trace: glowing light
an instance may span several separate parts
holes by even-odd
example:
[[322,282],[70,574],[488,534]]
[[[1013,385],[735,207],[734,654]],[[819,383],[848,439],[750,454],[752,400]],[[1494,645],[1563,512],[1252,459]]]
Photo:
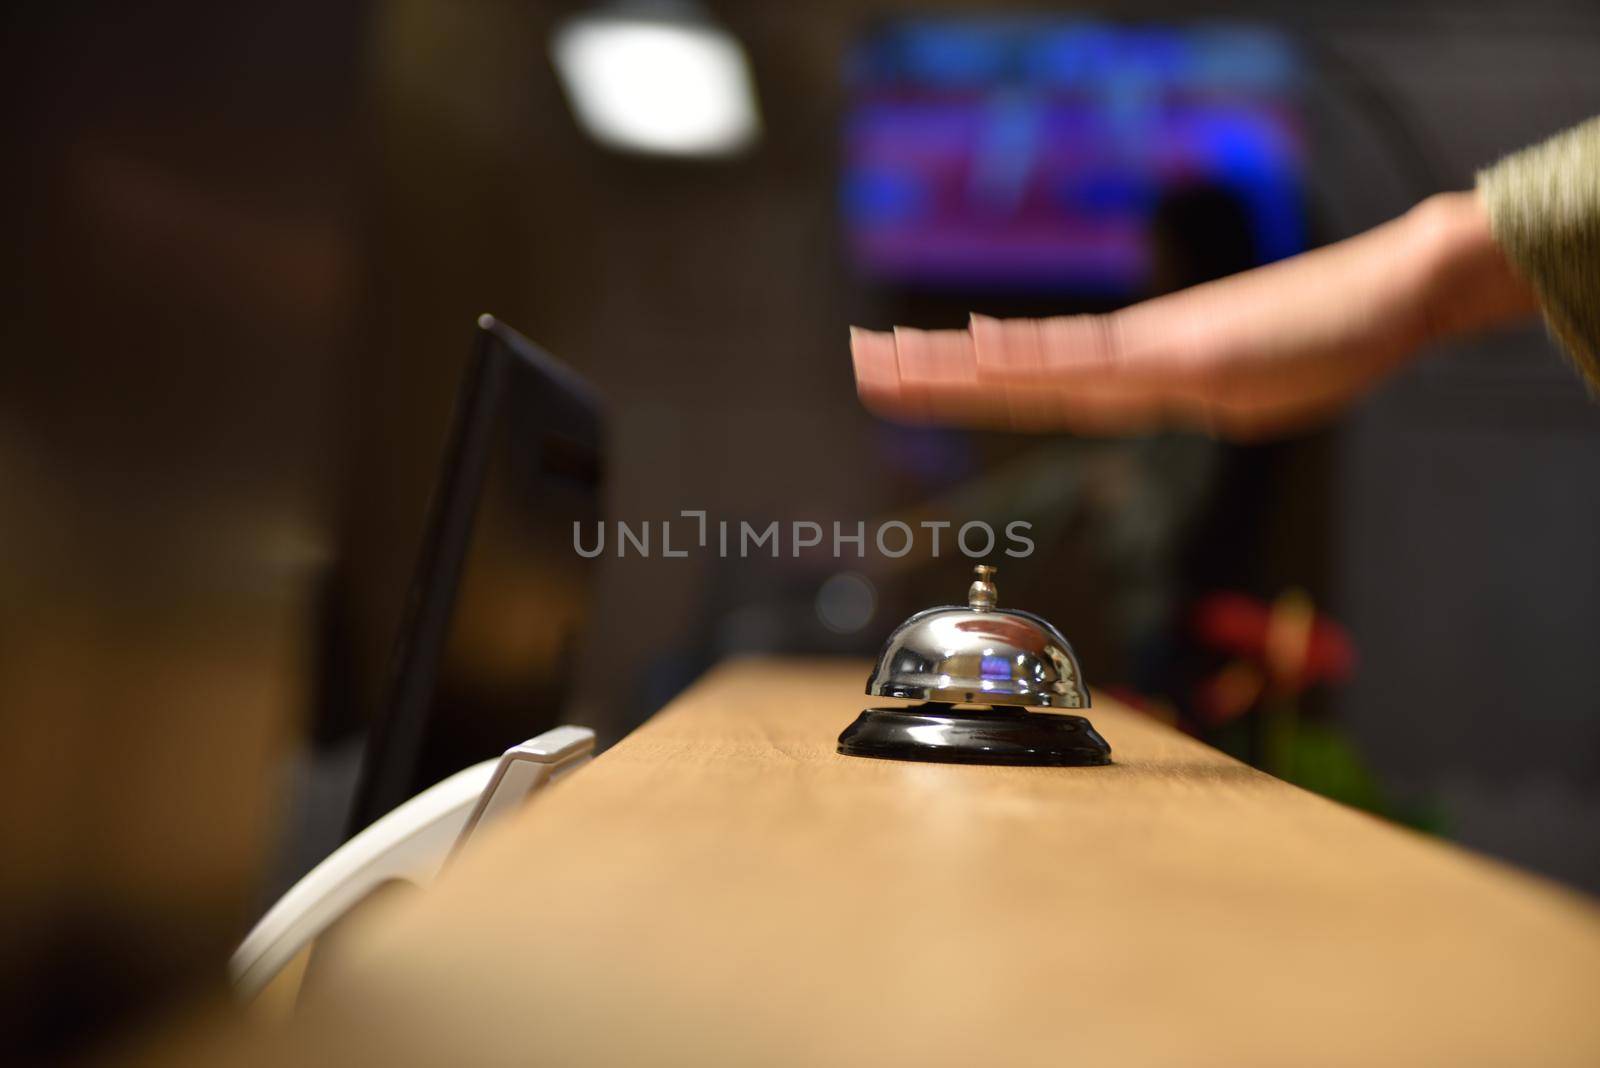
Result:
[[616,11],[575,16],[557,30],[552,45],[553,60],[574,113],[588,133],[602,143],[618,149],[669,155],[729,155],[749,147],[758,138],[760,122],[745,50],[731,35],[704,19],[623,8]]

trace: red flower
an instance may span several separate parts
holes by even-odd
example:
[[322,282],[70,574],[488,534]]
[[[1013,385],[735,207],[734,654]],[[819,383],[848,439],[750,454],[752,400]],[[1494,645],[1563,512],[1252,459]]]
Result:
[[1204,597],[1195,608],[1192,622],[1195,635],[1206,647],[1243,659],[1257,666],[1277,690],[1294,695],[1320,682],[1342,682],[1350,676],[1356,655],[1347,633],[1334,621],[1316,613],[1309,599],[1302,591],[1289,590],[1270,605],[1249,595],[1235,592],[1217,592]]

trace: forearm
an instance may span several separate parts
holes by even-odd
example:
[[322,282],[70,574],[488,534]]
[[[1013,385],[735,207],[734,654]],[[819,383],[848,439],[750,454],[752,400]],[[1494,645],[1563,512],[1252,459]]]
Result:
[[1595,230],[1596,256],[1569,270],[1557,255],[1548,287],[1525,266],[1561,244],[1564,232],[1508,246],[1493,196],[1480,192],[1437,194],[1396,219],[1349,239],[1265,267],[1130,306],[1111,314],[1004,320],[975,315],[966,331],[853,331],[852,340],[859,393],[871,408],[890,417],[919,421],[1102,432],[1138,431],[1161,425],[1197,425],[1232,436],[1255,437],[1313,424],[1342,408],[1430,343],[1528,316],[1542,305],[1564,340],[1585,337],[1583,322],[1566,332],[1561,325],[1588,314],[1600,348],[1600,300],[1591,299],[1558,321],[1548,293],[1576,273],[1600,274],[1600,229]]

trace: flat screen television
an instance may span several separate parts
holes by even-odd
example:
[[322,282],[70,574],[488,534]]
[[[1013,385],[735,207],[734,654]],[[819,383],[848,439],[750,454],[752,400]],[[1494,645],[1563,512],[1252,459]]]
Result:
[[851,259],[865,279],[890,286],[1131,298],[1153,288],[1164,202],[1200,190],[1232,199],[1247,224],[1257,263],[1300,252],[1306,242],[1303,200],[1304,140],[1298,97],[1300,62],[1289,38],[1267,27],[1238,23],[1185,26],[1127,24],[1048,16],[892,19],[867,35],[848,59],[846,112],[842,137],[843,215]]

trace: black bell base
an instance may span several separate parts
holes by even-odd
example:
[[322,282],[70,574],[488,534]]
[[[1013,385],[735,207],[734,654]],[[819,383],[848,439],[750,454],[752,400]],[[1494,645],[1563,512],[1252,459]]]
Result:
[[837,751],[845,755],[929,762],[1023,766],[1097,766],[1111,764],[1110,747],[1086,718],[1077,715],[1001,708],[979,711],[961,711],[950,705],[926,704],[902,708],[873,708],[865,710],[839,737]]

